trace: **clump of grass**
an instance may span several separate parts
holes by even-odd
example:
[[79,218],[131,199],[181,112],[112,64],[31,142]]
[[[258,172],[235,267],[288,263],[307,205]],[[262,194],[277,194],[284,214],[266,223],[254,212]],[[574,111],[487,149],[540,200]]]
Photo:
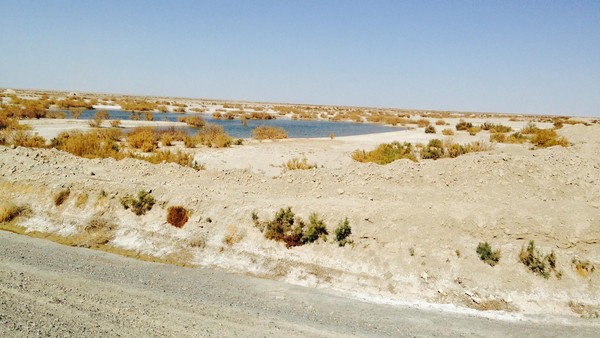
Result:
[[345,218],[345,219],[339,222],[337,227],[335,230],[336,241],[337,241],[339,246],[342,247],[346,245],[346,244],[350,244],[354,242],[348,238],[352,233],[351,227],[350,227],[348,218]]
[[453,130],[449,128],[446,128],[442,130],[442,134],[448,136],[454,135],[455,134]]
[[408,159],[415,162],[417,161],[416,157],[413,152],[413,148],[412,144],[406,142],[402,144],[396,141],[396,142],[380,144],[375,150],[368,152],[364,150],[356,150],[351,155],[354,160],[360,162],[373,162],[382,165],[390,163],[399,159]]
[[87,204],[88,200],[89,197],[87,193],[79,194],[76,200],[75,205],[78,208],[82,208]]
[[172,206],[167,209],[167,222],[177,228],[182,228],[187,222],[189,218],[189,214],[188,210],[181,206]]
[[534,273],[539,275],[547,279],[549,278],[552,272],[554,272],[557,278],[561,278],[561,273],[556,270],[556,256],[553,250],[550,254],[545,255],[535,248],[534,241],[530,241],[527,248],[528,249],[522,248],[519,254],[519,258],[520,262],[524,264],[528,269]]
[[286,170],[308,170],[317,168],[317,165],[313,163],[309,163],[307,158],[303,157],[302,159],[297,158],[293,158],[282,165]]
[[467,132],[472,136],[474,136],[482,130],[481,127],[471,127],[467,129]]
[[30,212],[30,208],[26,206],[18,206],[9,202],[0,204],[0,223],[5,223],[10,222],[18,217],[26,214]]
[[7,129],[2,131],[0,144],[7,144],[17,146],[32,148],[46,148],[46,141],[43,137],[36,134],[32,134],[28,131],[20,128],[15,130]]
[[169,150],[161,150],[159,151],[153,152],[148,155],[139,155],[131,154],[130,156],[137,159],[141,159],[153,164],[166,163],[175,163],[180,165],[194,168],[195,164],[193,155],[181,150],[178,150],[173,152]]
[[131,208],[132,212],[139,216],[144,215],[151,210],[153,206],[156,202],[154,198],[151,193],[143,190],[139,191],[137,197],[134,197],[130,195],[121,198],[121,203],[123,207],[127,210]]
[[572,264],[578,274],[583,277],[587,277],[587,276],[595,271],[595,266],[588,260],[582,260],[574,258],[572,260]]
[[436,128],[432,125],[428,125],[425,129],[425,133],[431,133],[435,134],[436,132]]
[[130,147],[141,150],[143,152],[149,152],[153,151],[157,148],[158,142],[158,138],[156,133],[154,129],[150,127],[136,127],[127,137],[127,142]]
[[260,126],[252,129],[252,137],[258,140],[272,140],[285,139],[288,137],[287,133],[284,128],[269,126]]
[[302,218],[296,216],[293,212],[289,206],[287,209],[282,208],[277,212],[272,220],[261,222],[256,212],[251,213],[253,222],[264,234],[265,238],[285,243],[286,247],[288,248],[314,242],[321,238],[325,240],[328,233],[324,221],[315,213],[311,214],[307,225]]
[[[501,257],[500,250],[492,250],[491,245],[487,242],[482,243],[480,242],[476,250],[476,252],[479,256],[482,261],[493,267],[498,263]],[[461,256],[458,253],[457,256]]]
[[56,194],[54,195],[53,200],[56,207],[57,205],[57,207],[61,205],[67,200],[70,195],[70,189],[67,188],[60,191]]

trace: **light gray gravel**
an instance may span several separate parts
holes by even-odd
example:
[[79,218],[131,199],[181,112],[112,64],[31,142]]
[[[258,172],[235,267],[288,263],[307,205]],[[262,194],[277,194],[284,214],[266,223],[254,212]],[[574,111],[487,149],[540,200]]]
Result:
[[0,337],[45,336],[76,337],[139,336],[245,336],[276,336],[280,337],[309,336],[577,336],[595,336],[599,330],[585,321],[576,322],[577,326],[506,322],[452,314],[366,303],[337,296],[328,292],[214,270],[184,268],[140,261],[98,251],[63,246],[47,241],[0,231]]

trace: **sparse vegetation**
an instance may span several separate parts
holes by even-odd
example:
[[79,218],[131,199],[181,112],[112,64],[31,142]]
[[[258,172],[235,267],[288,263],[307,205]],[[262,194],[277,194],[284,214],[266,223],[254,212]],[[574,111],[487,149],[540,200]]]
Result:
[[509,126],[505,126],[501,124],[497,124],[486,122],[481,125],[481,129],[484,130],[488,131],[493,134],[494,133],[504,133],[511,132],[512,128]]
[[[492,250],[491,245],[487,242],[480,242],[476,250],[476,252],[479,256],[482,261],[493,267],[498,263],[501,257],[500,250]],[[457,256],[461,256],[458,253]]]
[[172,206],[167,209],[167,222],[177,228],[182,228],[187,222],[189,218],[189,214],[188,210],[181,206]]
[[265,126],[260,126],[252,129],[252,137],[258,140],[272,140],[285,139],[288,137],[287,133],[284,129],[279,127]]
[[101,110],[96,112],[93,119],[88,121],[90,127],[95,128],[100,128],[102,124],[103,121],[108,119],[110,118],[110,114],[105,110]]
[[527,248],[528,249],[522,248],[519,254],[519,258],[520,262],[524,264],[528,269],[534,273],[544,277],[546,279],[550,277],[552,271],[555,273],[556,277],[560,279],[561,274],[556,268],[556,256],[553,250],[550,254],[545,255],[535,248],[534,241],[530,241]]
[[137,127],[132,130],[127,137],[127,142],[130,147],[141,150],[143,152],[150,152],[156,150],[158,143],[158,137],[153,128],[149,127]]
[[143,191],[139,191],[137,197],[134,197],[130,195],[126,195],[125,197],[121,198],[121,203],[123,207],[127,210],[131,208],[132,212],[139,216],[144,215],[149,211],[150,211],[156,202],[154,198],[150,192],[142,190]]
[[206,125],[206,123],[204,119],[200,116],[196,115],[197,116],[191,116],[179,117],[178,120],[179,122],[183,122],[193,127],[202,127]]
[[230,147],[234,140],[224,131],[223,127],[215,124],[207,124],[200,129],[198,133],[191,142],[196,144],[199,143],[209,147],[221,148],[226,147]]

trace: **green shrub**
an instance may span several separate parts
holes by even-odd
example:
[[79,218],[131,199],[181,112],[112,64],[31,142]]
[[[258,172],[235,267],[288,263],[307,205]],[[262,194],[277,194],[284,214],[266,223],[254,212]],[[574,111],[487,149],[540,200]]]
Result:
[[433,139],[428,142],[428,145],[421,149],[420,155],[422,159],[438,159],[444,157],[445,151],[442,141],[438,139]]
[[480,242],[475,252],[479,255],[480,259],[489,265],[493,267],[494,266],[498,263],[501,257],[500,252],[499,250],[492,251],[490,244],[486,242],[482,243]]
[[123,207],[127,210],[131,208],[132,211],[137,215],[144,215],[151,210],[153,206],[156,202],[153,196],[148,192],[143,190],[138,192],[137,198],[135,198],[130,195],[124,196],[126,197],[121,198],[121,203]]
[[342,247],[346,245],[346,244],[350,244],[354,242],[348,238],[352,233],[351,227],[350,227],[348,218],[343,219],[345,220],[338,222],[338,226],[335,230],[336,241],[337,241],[339,246]]
[[269,221],[261,222],[256,212],[252,212],[252,221],[264,234],[265,238],[285,243],[286,247],[288,248],[314,242],[321,238],[325,240],[328,233],[324,221],[319,218],[318,214],[314,213],[310,215],[308,226],[299,216],[297,218],[289,206],[287,209],[281,208],[275,215],[273,219]]

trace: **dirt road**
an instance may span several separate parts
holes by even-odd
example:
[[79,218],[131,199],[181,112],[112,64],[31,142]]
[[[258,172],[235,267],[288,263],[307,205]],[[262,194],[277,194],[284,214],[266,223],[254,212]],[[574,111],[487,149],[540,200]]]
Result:
[[475,317],[368,303],[340,297],[328,292],[213,270],[184,268],[135,260],[97,251],[63,246],[47,241],[0,231],[0,336],[8,337],[31,336],[284,336],[488,336],[592,336],[598,332],[591,322],[581,320],[573,326],[524,322],[498,321]]

